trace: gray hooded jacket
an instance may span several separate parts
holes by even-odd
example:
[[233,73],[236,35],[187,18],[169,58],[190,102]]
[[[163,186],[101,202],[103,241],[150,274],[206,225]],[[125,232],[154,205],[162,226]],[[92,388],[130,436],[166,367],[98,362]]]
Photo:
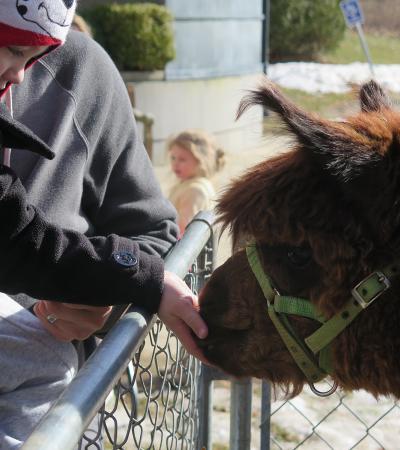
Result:
[[[141,251],[151,255],[164,255],[176,239],[175,210],[161,193],[146,152],[139,138],[125,86],[117,70],[103,49],[87,36],[77,32],[71,32],[65,45],[46,56],[26,72],[26,80],[13,90],[14,117],[26,125],[45,141],[56,154],[55,160],[49,161],[33,153],[18,151],[12,153],[11,166],[21,179],[28,194],[28,201],[40,209],[48,220],[61,227],[81,232],[89,236],[115,234],[131,238],[137,243]],[[157,310],[160,297],[147,306],[153,311]],[[32,304],[33,300],[20,297],[19,301],[26,306]],[[127,298],[127,303],[135,299]]]

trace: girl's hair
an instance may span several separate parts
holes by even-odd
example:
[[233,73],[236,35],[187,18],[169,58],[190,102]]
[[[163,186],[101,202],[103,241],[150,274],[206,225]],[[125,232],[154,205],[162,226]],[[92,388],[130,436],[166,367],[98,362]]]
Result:
[[198,176],[202,176],[210,178],[217,172],[222,169],[225,164],[225,153],[223,149],[219,147],[214,138],[207,133],[201,130],[194,130],[188,129],[170,138],[167,144],[167,149],[168,151],[175,145],[183,148],[192,153],[192,154],[199,162]]
[[85,33],[91,37],[93,37],[93,35],[92,30],[90,26],[81,15],[75,14],[71,25],[71,28],[81,32]]

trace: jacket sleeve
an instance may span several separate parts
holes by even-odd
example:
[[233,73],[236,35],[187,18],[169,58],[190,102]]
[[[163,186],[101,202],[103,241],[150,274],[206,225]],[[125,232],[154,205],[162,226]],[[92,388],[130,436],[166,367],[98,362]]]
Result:
[[27,203],[25,190],[20,181],[11,169],[0,165],[0,290],[8,294],[26,293],[32,297],[70,303],[82,303],[90,305],[109,305],[131,303],[144,307],[151,312],[157,312],[163,288],[163,262],[161,257],[141,251],[137,242],[113,234],[106,237],[89,237],[71,230],[66,230],[48,223],[41,212]]

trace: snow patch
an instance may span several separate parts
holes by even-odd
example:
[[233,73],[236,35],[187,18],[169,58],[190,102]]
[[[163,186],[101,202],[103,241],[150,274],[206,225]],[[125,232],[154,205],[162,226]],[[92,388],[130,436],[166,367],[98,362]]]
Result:
[[[368,63],[355,62],[350,64],[326,64],[299,62],[289,62],[272,64],[268,65],[268,77],[273,81],[283,87],[302,90],[311,93],[341,93],[349,91],[351,88],[350,84],[355,83],[360,84],[372,78]],[[382,86],[391,91],[396,92],[400,92],[400,64],[374,64],[375,78]]]

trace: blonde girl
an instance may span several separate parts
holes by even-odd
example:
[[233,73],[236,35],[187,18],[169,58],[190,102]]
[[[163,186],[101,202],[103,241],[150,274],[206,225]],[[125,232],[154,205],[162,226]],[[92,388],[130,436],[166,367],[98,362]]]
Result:
[[222,169],[225,163],[225,154],[223,150],[219,148],[214,138],[205,132],[200,130],[186,130],[173,137],[168,141],[167,148],[170,160],[172,170],[178,179],[178,181],[172,188],[170,192],[169,198],[177,210],[178,214],[178,223],[181,233],[183,233],[187,225],[196,213],[202,210],[208,210],[213,208],[213,201],[215,198],[215,190],[211,181],[211,178]]

